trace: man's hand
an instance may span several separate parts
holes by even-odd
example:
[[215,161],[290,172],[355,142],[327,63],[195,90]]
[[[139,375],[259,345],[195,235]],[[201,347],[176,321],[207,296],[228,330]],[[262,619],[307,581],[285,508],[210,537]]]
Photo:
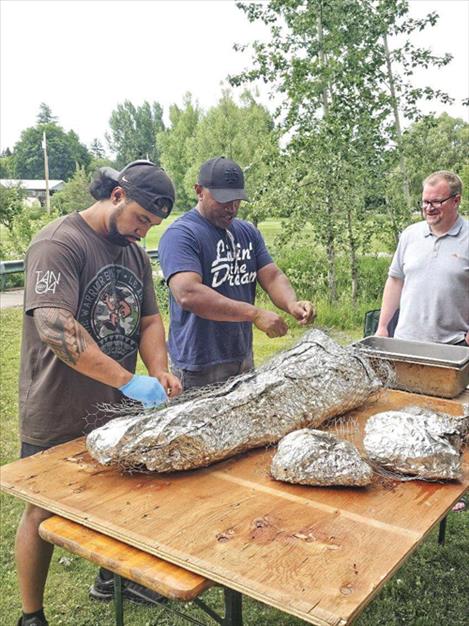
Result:
[[316,312],[313,303],[309,301],[296,301],[289,307],[289,311],[292,316],[302,325],[306,325],[309,323],[313,322],[316,316]]
[[163,387],[156,378],[144,375],[134,375],[129,382],[118,388],[122,393],[129,398],[139,401],[143,404],[145,408],[153,408],[167,401],[167,396]]
[[280,316],[273,312],[261,309],[259,309],[253,320],[254,325],[260,330],[266,333],[268,337],[272,338],[284,336],[288,332],[288,327],[284,320]]
[[180,394],[182,391],[182,386],[181,382],[178,377],[168,372],[164,372],[157,376],[161,384],[165,390],[168,397],[173,398]]
[[469,346],[469,331],[468,331],[465,336],[465,340],[467,345]]

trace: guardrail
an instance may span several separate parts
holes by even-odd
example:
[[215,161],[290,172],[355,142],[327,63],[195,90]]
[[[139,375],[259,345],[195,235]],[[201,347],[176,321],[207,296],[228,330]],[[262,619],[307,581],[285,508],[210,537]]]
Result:
[[0,290],[4,290],[6,282],[6,278],[8,274],[20,273],[24,272],[24,260],[13,260],[11,261],[0,261]]
[[[5,290],[6,279],[7,275],[16,273],[20,273],[24,272],[24,260],[13,260],[9,261],[0,261],[0,290]],[[158,251],[156,248],[151,250],[146,250],[146,251],[152,262],[157,262],[159,258]]]
[[154,249],[150,250],[145,250],[152,261],[158,261],[159,259],[158,249]]

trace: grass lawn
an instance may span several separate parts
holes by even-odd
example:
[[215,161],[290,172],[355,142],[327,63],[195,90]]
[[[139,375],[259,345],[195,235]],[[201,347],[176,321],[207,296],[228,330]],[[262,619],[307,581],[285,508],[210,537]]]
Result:
[[[145,240],[145,247],[150,250],[157,249],[160,238],[168,226],[174,222],[177,218],[181,216],[181,212],[177,214],[172,214],[163,221],[161,225],[152,228]],[[276,236],[280,233],[282,228],[280,219],[269,219],[259,224],[258,227],[264,238],[268,247],[271,247]]]
[[[414,554],[386,585],[356,622],[356,626],[436,626],[446,624],[457,626],[467,625],[469,610],[469,513],[463,512],[449,514],[446,546],[438,547],[436,539],[437,530],[433,531]],[[45,604],[51,626],[111,626],[113,622],[113,605],[89,601],[88,589],[95,575],[95,567],[88,562],[56,548],[47,586]],[[21,313],[19,309],[8,309],[0,312],[1,336],[1,381],[0,448],[2,465],[17,458],[18,450],[17,421],[17,387],[21,325]],[[18,499],[1,494],[1,565],[2,593],[0,599],[0,626],[15,626],[20,610],[20,602],[16,580],[14,560],[14,533],[23,505]],[[244,604],[244,626],[299,626],[305,622],[245,597]],[[184,626],[189,622],[151,609],[125,604],[125,622],[127,626],[149,626],[157,623],[161,626]],[[287,338],[270,340],[260,333],[255,332],[255,353],[257,363],[293,342],[299,332],[295,328]],[[214,589],[204,593],[204,600],[218,610],[222,610],[223,601],[220,589]],[[193,605],[182,606],[178,603],[176,607],[208,623],[212,623]],[[350,336],[343,333],[335,335],[341,343],[348,343]]]

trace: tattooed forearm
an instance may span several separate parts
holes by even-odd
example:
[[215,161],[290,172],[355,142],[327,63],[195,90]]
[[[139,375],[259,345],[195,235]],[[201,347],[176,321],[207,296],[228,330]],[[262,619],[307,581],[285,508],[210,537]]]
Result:
[[77,322],[69,311],[58,308],[39,308],[34,311],[34,316],[35,324],[41,340],[49,346],[60,360],[71,366],[75,365],[82,354],[92,340],[90,336],[84,328]]

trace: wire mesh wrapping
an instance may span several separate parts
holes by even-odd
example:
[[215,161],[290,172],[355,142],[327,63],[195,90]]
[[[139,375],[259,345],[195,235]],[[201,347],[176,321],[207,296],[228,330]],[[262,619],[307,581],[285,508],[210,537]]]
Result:
[[365,428],[364,447],[370,461],[378,472],[383,469],[397,478],[401,479],[400,474],[423,480],[443,480],[460,479],[462,475],[462,445],[469,428],[469,414],[457,417],[439,413],[418,407],[407,407],[403,410],[378,413],[370,417]]
[[359,451],[352,443],[336,437],[330,433],[307,428],[291,432],[281,439],[271,465],[271,474],[273,478],[286,482],[306,485],[321,486],[364,486],[371,483],[373,475],[373,469],[361,457]]
[[315,329],[307,332],[293,348],[280,353],[256,371],[239,376],[216,388],[199,390],[197,395],[190,399],[185,398],[161,410],[116,419],[90,433],[87,438],[87,448],[94,458],[104,464],[116,464],[126,470],[139,469],[161,472],[184,470],[205,466],[252,448],[273,444],[289,432],[306,426],[317,427],[330,417],[339,415],[359,406],[380,388],[382,384],[364,356],[358,354],[353,350],[339,346],[323,332]]

